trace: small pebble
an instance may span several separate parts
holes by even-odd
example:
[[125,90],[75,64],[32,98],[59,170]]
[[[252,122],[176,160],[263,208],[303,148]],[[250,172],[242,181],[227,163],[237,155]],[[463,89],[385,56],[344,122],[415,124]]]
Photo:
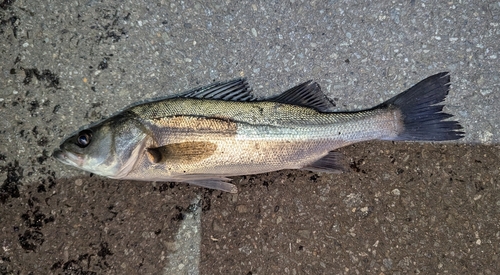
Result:
[[240,205],[236,206],[236,211],[239,213],[247,213],[248,211],[248,209],[246,205]]
[[306,239],[309,239],[311,234],[311,231],[310,230],[302,229],[303,230],[298,230],[298,235]]
[[212,227],[214,231],[219,232],[223,232],[224,230],[221,224],[218,220],[214,220],[212,224]]

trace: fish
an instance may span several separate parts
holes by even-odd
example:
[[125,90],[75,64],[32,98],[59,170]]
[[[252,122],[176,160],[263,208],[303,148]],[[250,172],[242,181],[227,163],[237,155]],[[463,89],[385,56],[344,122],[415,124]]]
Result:
[[344,171],[341,154],[335,149],[359,142],[373,140],[408,141],[444,141],[462,139],[465,134],[459,122],[450,119],[453,115],[443,111],[444,101],[450,90],[450,73],[442,72],[426,78],[405,91],[372,108],[360,111],[342,112],[331,111],[335,106],[323,93],[318,83],[310,80],[294,87],[276,96],[265,99],[256,99],[245,78],[215,83],[188,91],[178,95],[137,103],[106,119],[83,128],[69,137],[54,151],[53,156],[61,162],[95,174],[115,179],[143,181],[182,182],[202,187],[233,193],[237,193],[237,187],[231,183],[231,177],[243,175],[258,174],[287,169],[298,169],[320,172],[338,173]]

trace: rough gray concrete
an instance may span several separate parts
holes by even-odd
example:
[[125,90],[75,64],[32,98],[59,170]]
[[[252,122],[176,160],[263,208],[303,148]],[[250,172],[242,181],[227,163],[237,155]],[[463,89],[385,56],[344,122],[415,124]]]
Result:
[[[176,252],[175,234],[180,226],[161,217],[162,226],[153,224],[161,211],[175,211],[167,218],[177,222],[187,213],[191,199],[204,191],[203,203],[230,200],[233,206],[227,208],[207,207],[203,215],[216,218],[217,223],[203,218],[201,271],[207,274],[225,271],[236,274],[313,274],[326,267],[339,273],[352,274],[368,270],[387,273],[428,272],[496,273],[498,253],[499,118],[500,1],[284,1],[280,3],[241,1],[200,2],[156,1],[78,1],[46,0],[38,1],[0,0],[0,179],[2,186],[0,273],[38,273],[49,265],[54,274],[73,270],[114,274],[124,272],[160,273],[168,263],[168,253]],[[108,116],[139,100],[176,93],[215,81],[245,76],[258,96],[274,95],[307,79],[315,79],[340,110],[356,110],[376,105],[430,75],[442,71],[451,71],[452,87],[446,102],[448,111],[454,114],[465,128],[466,137],[458,142],[477,146],[436,145],[427,156],[408,155],[414,162],[398,169],[415,171],[412,190],[422,192],[420,197],[400,191],[407,178],[389,176],[395,168],[391,162],[372,169],[368,185],[352,187],[365,190],[361,198],[356,197],[361,191],[340,190],[358,179],[355,175],[328,178],[328,184],[320,180],[317,191],[295,192],[270,184],[283,175],[277,173],[242,179],[251,195],[234,198],[228,195],[179,186],[123,184],[132,190],[123,192],[116,181],[102,179],[57,163],[49,156],[61,139],[82,126]],[[328,232],[328,236],[315,234],[315,227],[303,219],[300,226],[263,226],[264,234],[277,234],[290,242],[289,246],[269,245],[259,239],[262,233],[224,227],[228,218],[253,217],[257,226],[266,216],[254,209],[260,196],[270,196],[267,207],[275,207],[273,199],[302,200],[314,204],[315,193],[328,187],[338,191],[319,196],[347,206],[352,214],[329,204],[307,205],[288,212],[284,221],[301,220],[301,215],[311,216],[311,221],[328,224],[317,232]],[[419,144],[372,143],[371,151],[386,159],[395,145],[401,153],[427,150]],[[439,183],[434,177],[447,173],[461,179],[426,192],[425,187]],[[368,211],[377,217],[362,221],[380,230],[378,235],[371,236],[356,222]],[[309,181],[312,175],[296,172],[289,183],[293,187]],[[346,161],[354,161],[354,173],[363,152],[353,146]],[[141,208],[138,200],[158,198],[159,208]],[[419,202],[423,196],[428,204],[447,197],[433,215],[432,207]],[[132,269],[120,261],[128,257],[143,268]],[[270,259],[258,258],[259,268],[244,260],[257,254]],[[391,251],[402,252],[403,247],[420,256],[407,255],[391,256]],[[406,219],[417,214],[427,215],[417,224]],[[227,266],[217,261],[218,249],[222,249]],[[269,260],[290,250],[290,259]],[[308,239],[316,250],[301,245],[299,240]],[[439,222],[441,218],[449,223],[445,227],[428,226]],[[373,252],[383,242],[385,256]],[[90,238],[80,232],[82,218]],[[378,198],[385,194],[389,199],[378,206]],[[58,204],[36,201],[53,197]],[[413,227],[424,240],[412,238]],[[389,228],[393,239],[382,241]],[[461,161],[445,162],[450,154]],[[108,223],[112,223],[114,237],[109,236]],[[114,201],[112,206],[95,198]],[[44,210],[44,218],[37,220],[37,214]],[[135,234],[142,227],[150,233]],[[95,207],[108,209],[99,215]],[[149,249],[160,254],[141,254]],[[84,246],[78,248],[71,246],[72,241]],[[133,239],[129,243],[117,235]],[[94,213],[93,219],[81,213]],[[447,219],[459,218],[462,224]],[[451,166],[440,167],[442,161]],[[161,246],[154,241],[162,238]],[[455,187],[459,192],[449,193]]]

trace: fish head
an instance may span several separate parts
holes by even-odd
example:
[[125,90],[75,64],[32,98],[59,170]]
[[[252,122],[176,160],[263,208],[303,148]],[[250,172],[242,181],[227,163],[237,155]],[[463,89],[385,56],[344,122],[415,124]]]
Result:
[[62,163],[76,167],[83,170],[103,176],[114,178],[119,178],[127,174],[135,163],[137,157],[137,153],[143,146],[144,134],[141,129],[129,121],[121,119],[111,119],[79,131],[68,138],[54,151],[53,156]]
[[112,156],[113,146],[113,135],[108,126],[102,125],[102,127],[98,127],[86,128],[74,134],[68,138],[61,144],[59,148],[54,151],[53,156],[58,160],[65,164],[73,166],[89,172],[105,176],[111,175],[115,173],[115,168],[116,164]]

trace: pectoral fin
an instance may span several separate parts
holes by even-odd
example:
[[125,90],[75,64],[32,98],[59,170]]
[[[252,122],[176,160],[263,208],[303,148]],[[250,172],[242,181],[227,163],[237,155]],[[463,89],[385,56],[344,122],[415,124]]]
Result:
[[345,170],[341,163],[342,158],[342,154],[336,151],[330,151],[327,155],[306,166],[301,169],[303,170],[307,170],[316,172],[339,173],[343,172]]
[[192,163],[198,162],[209,157],[214,153],[217,148],[216,144],[211,142],[207,142],[189,141],[191,142],[174,143],[165,145],[160,147],[148,148],[145,150],[149,160],[153,163],[167,163],[171,162],[187,164]]
[[146,151],[148,158],[149,159],[151,163],[158,163],[162,162],[162,153],[160,149],[161,148],[147,148]]

